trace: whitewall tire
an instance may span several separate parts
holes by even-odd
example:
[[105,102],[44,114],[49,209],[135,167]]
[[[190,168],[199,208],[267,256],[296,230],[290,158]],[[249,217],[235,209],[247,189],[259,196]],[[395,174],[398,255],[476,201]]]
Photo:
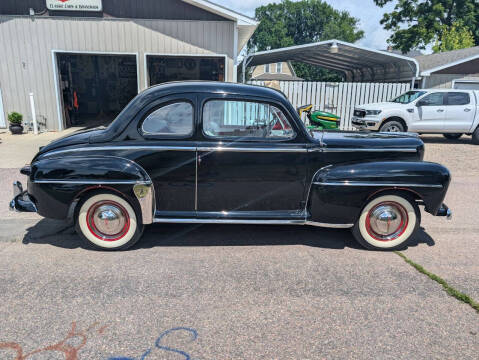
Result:
[[92,196],[86,199],[79,205],[79,209],[76,216],[76,230],[83,240],[99,249],[108,250],[123,250],[132,246],[138,241],[142,234],[143,230],[143,226],[132,206],[122,198],[111,193],[100,193]]
[[358,242],[366,248],[376,250],[393,250],[402,248],[407,245],[409,240],[419,227],[421,219],[419,208],[413,199],[402,195],[382,195],[371,200],[362,210],[358,220],[353,228],[353,234]]

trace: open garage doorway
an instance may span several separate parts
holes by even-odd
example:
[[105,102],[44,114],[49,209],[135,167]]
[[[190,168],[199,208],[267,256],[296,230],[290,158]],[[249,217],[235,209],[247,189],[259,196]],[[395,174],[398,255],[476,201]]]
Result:
[[146,86],[150,86],[172,81],[198,80],[211,81],[225,81],[226,77],[226,60],[225,56],[181,56],[159,55],[153,55],[147,54],[146,58],[148,77]]
[[63,117],[63,128],[75,126],[90,128],[100,126],[107,126],[138,93],[138,72],[136,55],[63,53],[59,52],[56,56],[57,60],[61,113]]

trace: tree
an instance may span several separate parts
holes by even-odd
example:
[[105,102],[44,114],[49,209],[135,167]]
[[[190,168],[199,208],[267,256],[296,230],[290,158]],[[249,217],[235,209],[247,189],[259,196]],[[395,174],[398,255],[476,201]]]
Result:
[[446,26],[449,30],[456,21],[461,20],[463,25],[471,31],[474,38],[474,43],[479,43],[479,6],[477,0],[373,0],[377,5],[382,7],[391,2],[397,2],[393,11],[389,13],[384,14],[381,23],[386,30],[391,30],[395,33],[387,40],[395,48],[400,50],[405,53],[412,49],[424,49],[436,39],[440,37]]
[[[303,0],[295,2],[288,0],[284,0],[279,4],[274,3],[256,8],[256,18],[261,22],[248,44],[248,52],[261,51],[334,39],[351,42],[355,42],[363,37],[364,32],[358,29],[359,20],[351,16],[348,12],[335,10],[332,6],[320,0]],[[334,81],[340,81],[343,77],[336,72],[327,71],[316,66],[294,62],[293,66],[298,76],[311,81],[327,80]]]
[[473,34],[471,30],[463,25],[462,21],[458,21],[453,23],[451,27],[444,25],[442,31],[440,35],[436,40],[433,50],[435,53],[453,50],[466,48],[471,47],[475,45]]

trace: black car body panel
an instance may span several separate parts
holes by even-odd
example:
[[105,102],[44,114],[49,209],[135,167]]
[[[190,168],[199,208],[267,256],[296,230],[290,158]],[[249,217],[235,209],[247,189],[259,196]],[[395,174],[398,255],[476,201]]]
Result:
[[[41,149],[32,162],[28,185],[28,194],[42,216],[61,219],[71,216],[77,202],[88,192],[106,189],[122,194],[138,211],[143,211],[134,191],[136,184],[152,185],[154,192],[153,221],[166,222],[176,219],[219,219],[292,221],[292,223],[313,223],[349,226],[354,222],[368,198],[381,191],[400,189],[409,192],[425,205],[426,210],[436,216],[446,193],[450,179],[449,171],[440,165],[423,162],[424,144],[417,136],[408,134],[368,134],[356,132],[309,132],[288,100],[281,92],[263,87],[211,82],[184,82],[166,84],[149,88],[135,98],[108,128],[90,130],[60,139]],[[272,104],[281,111],[290,122],[295,135],[290,139],[210,138],[202,130],[202,110],[206,102],[213,99],[242,100]],[[142,120],[160,105],[179,100],[189,101],[194,107],[194,133],[181,138],[172,138],[141,134]]]

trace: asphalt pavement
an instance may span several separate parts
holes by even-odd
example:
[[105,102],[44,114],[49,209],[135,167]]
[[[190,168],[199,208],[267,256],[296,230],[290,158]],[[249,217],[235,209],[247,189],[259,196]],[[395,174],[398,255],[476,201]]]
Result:
[[[349,231],[324,229],[302,226],[168,225],[149,226],[142,240],[130,251],[111,253],[99,252],[83,247],[71,226],[62,222],[43,219],[34,214],[9,214],[6,207],[11,195],[10,182],[18,176],[18,168],[0,167],[0,175],[4,186],[0,191],[0,259],[0,359],[69,359],[371,359],[476,359],[479,352],[479,314],[468,305],[448,295],[441,286],[407,264],[397,254],[362,250],[354,241]],[[457,289],[479,300],[479,246],[477,218],[479,211],[479,148],[470,144],[468,139],[446,144],[437,136],[426,139],[427,159],[440,162],[450,167],[454,179],[446,201],[455,213],[452,222],[423,213],[423,228],[404,254],[446,280]]]

